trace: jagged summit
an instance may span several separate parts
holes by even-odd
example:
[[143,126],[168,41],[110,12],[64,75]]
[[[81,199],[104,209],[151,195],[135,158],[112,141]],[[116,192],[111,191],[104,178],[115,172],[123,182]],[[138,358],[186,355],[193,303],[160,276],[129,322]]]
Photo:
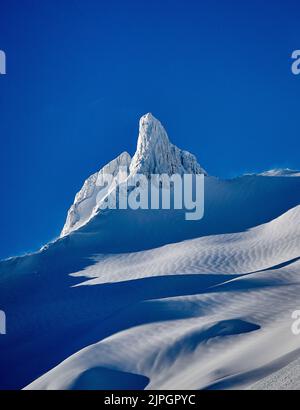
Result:
[[149,112],[141,117],[139,121],[139,133],[137,143],[137,147],[136,154],[142,151],[147,152],[154,151],[156,144],[166,145],[170,143],[168,136],[161,122],[157,119]]
[[106,173],[113,175],[114,179],[111,185],[113,187],[116,182],[116,178],[121,167],[127,169],[128,176],[138,173],[148,176],[151,174],[161,174],[165,173],[169,175],[178,173],[182,175],[183,173],[198,174],[208,174],[198,163],[195,156],[187,151],[181,150],[170,142],[167,134],[162,124],[151,113],[147,113],[140,118],[139,125],[139,132],[136,151],[132,159],[128,153],[124,152],[86,180],[80,191],[76,194],[74,202],[68,212],[67,218],[60,236],[64,236],[86,224],[99,210],[99,205],[96,201],[100,189],[99,184],[101,176]]
[[171,143],[163,126],[151,113],[148,113],[141,117],[139,124],[139,133],[136,152],[132,159],[130,170],[133,173],[142,173],[146,175],[166,173],[170,175],[177,173],[181,174],[188,173],[199,174],[201,173],[206,175],[206,172],[198,163],[195,156],[188,152],[180,149]]

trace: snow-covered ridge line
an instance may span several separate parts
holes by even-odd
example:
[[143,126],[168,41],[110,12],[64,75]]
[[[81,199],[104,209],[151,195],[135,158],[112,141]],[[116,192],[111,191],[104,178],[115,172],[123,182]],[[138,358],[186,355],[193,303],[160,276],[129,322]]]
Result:
[[300,176],[300,171],[296,170],[293,170],[289,168],[276,168],[258,173],[250,173],[245,175],[249,175],[264,176],[269,177],[296,177]]
[[199,165],[195,156],[187,151],[181,150],[170,142],[167,133],[162,125],[151,113],[147,113],[139,120],[139,132],[136,152],[132,158],[127,152],[124,152],[88,178],[79,192],[75,196],[74,202],[68,212],[66,221],[61,234],[62,237],[79,228],[86,224],[96,214],[99,209],[96,199],[99,191],[99,180],[103,174],[110,174],[115,177],[111,185],[117,182],[116,178],[121,167],[126,168],[128,172],[129,176],[139,173],[148,176],[152,174],[166,174],[170,175],[177,174],[202,174],[207,175],[206,171]]
[[93,174],[85,181],[83,186],[79,192],[75,196],[74,202],[68,212],[66,221],[60,236],[64,236],[72,231],[77,229],[82,226],[90,220],[96,211],[97,205],[97,195],[100,189],[99,182],[104,174],[111,174],[114,178],[111,184],[112,186],[118,174],[120,167],[124,167],[129,170],[131,159],[130,155],[126,152],[123,153],[103,167],[100,171]]

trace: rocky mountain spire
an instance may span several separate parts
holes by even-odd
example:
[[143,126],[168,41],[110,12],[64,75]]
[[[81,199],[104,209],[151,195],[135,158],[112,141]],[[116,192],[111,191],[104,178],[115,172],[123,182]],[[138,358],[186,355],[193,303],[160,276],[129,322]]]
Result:
[[139,133],[136,152],[132,159],[130,167],[131,173],[141,173],[146,175],[155,174],[161,174],[165,173],[169,175],[177,173],[181,174],[188,173],[198,174],[202,173],[206,175],[206,172],[198,163],[195,156],[187,151],[182,150],[171,143],[165,130],[161,123],[150,113],[148,113],[141,117],[139,124]]
[[127,169],[128,175],[133,175],[139,173],[149,176],[152,174],[182,174],[186,173],[193,174],[203,174],[207,175],[206,172],[198,163],[195,156],[187,151],[181,150],[170,142],[167,133],[162,125],[151,113],[147,113],[139,120],[139,133],[136,151],[133,158],[126,152],[123,153],[103,167],[101,170],[92,175],[85,181],[83,186],[80,191],[76,194],[74,202],[68,212],[67,218],[63,229],[60,236],[64,236],[86,224],[99,210],[99,204],[97,204],[97,198],[100,188],[98,183],[101,179],[101,175],[106,173],[113,175],[112,185],[116,183],[120,167]]

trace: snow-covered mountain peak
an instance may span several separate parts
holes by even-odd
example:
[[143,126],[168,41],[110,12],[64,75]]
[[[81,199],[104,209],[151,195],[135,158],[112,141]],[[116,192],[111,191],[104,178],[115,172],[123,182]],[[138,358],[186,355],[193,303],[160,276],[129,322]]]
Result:
[[199,165],[195,156],[189,152],[181,150],[170,142],[166,131],[161,123],[150,112],[141,117],[139,124],[139,133],[136,152],[132,160],[130,167],[131,173],[141,173],[146,175],[155,174],[161,174],[165,173],[171,175],[177,173],[181,174],[188,173],[198,174],[202,173],[206,175],[205,170]]
[[[131,170],[135,171],[135,167],[137,172],[143,173],[139,166],[141,162],[148,162],[146,161],[142,161],[154,156],[158,153],[159,149],[166,149],[170,144],[167,134],[165,130],[160,121],[155,118],[151,113],[147,113],[140,118],[139,125],[139,133],[137,143],[137,147],[133,162],[132,163]],[[167,162],[168,158],[163,158],[164,162]]]
[[118,177],[119,171],[123,172],[125,167],[127,171],[127,175],[133,175],[139,173],[148,176],[152,174],[166,174],[170,175],[177,174],[203,174],[207,175],[204,169],[199,165],[195,156],[187,151],[181,150],[170,142],[166,131],[161,123],[151,113],[147,113],[140,118],[139,125],[139,132],[136,152],[132,160],[128,153],[124,152],[106,165],[98,172],[92,175],[85,181],[83,186],[80,191],[76,194],[74,202],[68,212],[67,218],[63,229],[61,235],[64,236],[86,224],[99,210],[99,203],[97,203],[98,194],[101,188],[104,174],[109,174],[113,176],[112,184],[108,188],[108,193],[113,190],[120,181]]
[[159,139],[164,140],[165,143],[169,142],[169,140],[166,132],[160,121],[155,118],[151,113],[147,113],[140,118],[139,125],[138,147],[143,146],[150,144],[155,144]]

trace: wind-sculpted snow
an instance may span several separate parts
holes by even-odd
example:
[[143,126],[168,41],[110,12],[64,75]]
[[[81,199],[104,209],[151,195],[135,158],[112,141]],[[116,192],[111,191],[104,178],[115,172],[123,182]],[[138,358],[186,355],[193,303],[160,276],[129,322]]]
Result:
[[211,236],[182,242],[146,251],[115,255],[98,255],[79,271],[73,270],[74,275],[66,277],[66,270],[60,271],[51,248],[43,252],[48,255],[48,264],[51,268],[43,271],[41,264],[47,260],[34,255],[26,263],[32,267],[26,272],[20,260],[10,260],[11,276],[2,278],[0,296],[6,295],[5,300],[11,320],[11,334],[1,341],[1,386],[40,389],[107,388],[108,379],[112,387],[193,389],[214,388],[249,388],[297,359],[299,355],[299,340],[291,331],[291,312],[300,306],[300,205],[271,222],[244,232],[233,234]]
[[[141,252],[104,255],[95,257],[95,263],[82,271],[71,274],[75,277],[95,278],[79,285],[111,283],[157,276],[191,274],[196,273],[211,274],[240,275],[271,268],[287,261],[300,257],[299,250],[300,244],[298,216],[300,218],[300,206],[295,214],[294,209],[273,221],[242,233],[213,236],[200,238]],[[294,225],[289,221],[294,219]]]

